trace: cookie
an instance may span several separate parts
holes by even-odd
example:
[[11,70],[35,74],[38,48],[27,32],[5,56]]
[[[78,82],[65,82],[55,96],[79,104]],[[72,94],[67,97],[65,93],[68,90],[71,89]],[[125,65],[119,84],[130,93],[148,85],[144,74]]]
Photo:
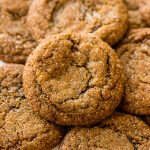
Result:
[[150,127],[143,121],[139,118],[135,116],[128,114],[121,113],[117,112],[115,112],[112,116],[106,119],[100,123],[101,128],[102,127],[106,127],[110,128],[116,132],[119,132],[126,135],[127,137],[133,145],[134,147],[134,149],[141,150],[149,150],[150,148]]
[[31,31],[33,35],[38,41],[42,39],[48,35],[65,32],[78,32],[91,33],[97,35],[105,41],[111,45],[115,44],[117,42],[121,39],[125,32],[127,28],[127,23],[128,19],[127,10],[122,0],[112,0],[114,1],[106,0],[76,0],[72,1],[64,0],[52,0],[54,1],[48,0],[34,0],[34,2],[32,3],[28,18],[28,23],[30,26]]
[[36,46],[37,45],[30,32],[28,29],[27,20],[27,16],[30,4],[31,4],[32,0],[0,0],[0,46],[0,59],[1,59],[7,62],[16,63],[25,63],[26,60],[28,56],[31,52]]
[[150,5],[148,4],[150,1],[148,0],[123,0],[126,5],[128,9],[129,21],[129,28],[131,29],[138,28],[149,27],[150,25],[149,19],[150,17]]
[[125,81],[125,90],[124,95],[122,101],[120,105],[120,109],[126,112],[141,115],[150,115],[150,49],[150,29],[148,28],[145,28],[141,29],[135,29],[131,30],[127,36],[125,38],[117,49],[117,53],[120,59],[124,69],[126,78]]
[[114,132],[113,130],[106,128],[95,127],[91,128],[81,128],[77,127],[70,130],[63,140],[60,146],[59,150],[109,150],[107,149],[112,150],[134,150],[134,148],[133,146],[125,135],[123,135],[118,132]]
[[122,96],[123,90],[123,78],[122,67],[118,58],[115,52],[105,43],[101,39],[96,36],[89,34],[69,33],[64,34],[60,34],[52,36],[44,40],[29,57],[26,63],[23,78],[24,84],[24,90],[30,104],[36,112],[40,112],[38,113],[45,118],[54,122],[61,125],[82,125],[93,124],[103,119],[111,114],[118,105]]
[[7,65],[3,67],[0,67],[0,90],[1,88],[0,95],[0,149],[3,150],[34,150],[32,149],[41,150],[48,150],[50,149],[59,143],[62,137],[62,129],[58,126],[53,123],[48,122],[38,116],[36,115],[38,114],[33,113],[26,100],[23,92],[22,81],[22,74],[24,66],[22,65],[15,65],[11,64],[13,65]]

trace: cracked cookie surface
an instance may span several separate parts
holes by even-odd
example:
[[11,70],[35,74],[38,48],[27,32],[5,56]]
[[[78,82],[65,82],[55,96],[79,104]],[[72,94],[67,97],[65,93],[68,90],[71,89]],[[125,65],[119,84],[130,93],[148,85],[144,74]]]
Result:
[[22,65],[15,65],[11,64],[13,65],[5,65],[4,67],[0,67],[0,149],[3,150],[34,150],[32,149],[41,150],[48,150],[59,143],[62,137],[62,129],[58,126],[45,120],[40,118],[40,117],[33,113],[27,102],[23,93],[22,80],[22,75],[24,66]]
[[32,1],[33,0],[0,0],[0,59],[1,59],[7,62],[18,63],[25,63],[26,60],[28,56],[31,52],[36,46],[37,45],[30,32],[28,29],[27,20],[27,16],[30,5]]
[[149,116],[145,116],[145,120],[148,125],[150,126],[150,114]]
[[112,116],[102,121],[100,124],[101,127],[105,127],[110,128],[116,132],[120,132],[121,134],[125,134],[134,147],[134,149],[139,150],[149,150],[150,148],[150,128],[142,119],[132,115],[128,114],[121,113],[117,112],[115,112]]
[[134,148],[130,142],[127,138],[126,135],[124,135],[107,128],[101,128],[97,126],[98,127],[88,128],[72,128],[66,135],[61,144],[59,148],[59,150],[115,150],[113,149],[120,150],[134,150]]
[[142,115],[150,115],[150,49],[150,29],[148,28],[145,28],[141,29],[137,29],[131,30],[119,46],[116,51],[120,59],[124,69],[125,75],[125,90],[124,94],[120,107],[122,110],[130,113]]
[[114,1],[106,0],[34,0],[33,4],[32,2],[31,8],[29,12],[28,21],[31,30],[34,37],[38,40],[42,39],[48,35],[65,32],[77,32],[92,33],[97,35],[109,44],[112,45],[119,41],[121,39],[125,32],[127,28],[128,23],[127,22],[128,17],[126,8],[122,1],[123,0],[112,0]]
[[83,125],[96,123],[111,114],[118,105],[122,96],[123,90],[123,78],[122,67],[118,58],[114,51],[104,42],[96,36],[89,34],[82,34],[68,33],[66,34],[55,35],[44,40],[29,57],[29,58],[26,64],[23,77],[24,81],[24,90],[30,104],[34,110],[38,112],[47,119],[55,122],[62,125]]
[[137,28],[148,27],[150,26],[150,20],[149,22],[150,18],[149,20],[150,16],[150,1],[148,0],[123,0],[126,5],[128,9],[129,21],[129,29]]

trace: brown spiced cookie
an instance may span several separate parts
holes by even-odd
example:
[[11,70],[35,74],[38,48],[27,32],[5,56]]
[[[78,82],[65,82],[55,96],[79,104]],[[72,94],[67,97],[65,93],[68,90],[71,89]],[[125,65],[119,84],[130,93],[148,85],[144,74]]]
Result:
[[25,63],[26,60],[28,56],[31,52],[36,46],[36,43],[30,33],[27,26],[27,16],[29,7],[32,1],[33,0],[0,0],[0,59],[1,59],[7,62],[20,63]]
[[148,28],[144,28],[142,29],[137,29],[131,30],[127,36],[122,42],[118,48],[117,53],[122,63],[125,73],[126,78],[125,85],[125,90],[122,102],[121,103],[120,108],[124,111],[135,114],[142,115],[150,115],[150,29]]
[[127,28],[128,23],[127,22],[128,17],[127,12],[127,10],[122,0],[112,0],[114,1],[108,0],[65,0],[34,0],[34,1],[29,12],[28,20],[32,33],[37,40],[38,40],[42,39],[48,35],[51,35],[56,33],[69,32],[77,32],[92,33],[97,35],[101,38],[108,43],[112,45],[119,41],[120,40],[124,34]]
[[150,127],[143,121],[139,118],[135,116],[127,114],[121,113],[114,113],[111,117],[106,119],[102,122],[101,122],[100,126],[102,127],[106,127],[110,128],[115,131],[126,135],[127,137],[133,145],[136,150],[149,150],[150,148]]
[[89,34],[82,34],[68,33],[66,34],[61,34],[52,36],[44,40],[29,57],[25,67],[24,76],[24,86],[25,94],[27,97],[34,110],[38,112],[47,119],[55,122],[62,125],[83,125],[92,124],[98,122],[106,117],[112,113],[119,103],[122,96],[123,90],[123,77],[122,68],[119,60],[117,56],[113,50],[105,43],[101,39],[96,36]]
[[41,150],[48,150],[50,149],[57,144],[61,140],[62,136],[62,132],[61,128],[52,123],[46,121],[38,116],[32,112],[31,108],[28,106],[27,102],[23,93],[22,80],[22,74],[24,66],[22,65],[7,65],[3,67],[0,67],[0,149],[3,150],[34,150],[32,149]]
[[137,28],[146,27],[150,26],[150,20],[149,22],[150,18],[149,20],[150,16],[150,4],[147,3],[150,3],[150,1],[148,0],[123,0],[126,5],[128,9],[129,19],[129,27],[130,29]]
[[110,129],[106,128],[95,127],[91,128],[79,128],[75,127],[77,128],[72,128],[65,137],[62,142],[60,146],[59,150],[134,150],[134,148],[126,136],[118,132],[116,132]]

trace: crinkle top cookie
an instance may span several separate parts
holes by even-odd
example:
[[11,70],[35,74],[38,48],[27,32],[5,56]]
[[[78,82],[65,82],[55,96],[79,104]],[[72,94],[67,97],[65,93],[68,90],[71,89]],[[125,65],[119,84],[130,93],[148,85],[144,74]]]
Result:
[[63,125],[84,125],[96,123],[111,114],[118,105],[122,96],[123,90],[123,78],[122,67],[118,58],[115,52],[109,46],[96,36],[89,34],[82,34],[68,33],[66,34],[61,34],[53,36],[44,40],[29,57],[29,58],[25,66],[24,75],[24,90],[29,102],[32,106],[34,110],[38,112],[47,119]]
[[150,115],[150,29],[148,28],[144,28],[140,29],[137,29],[131,30],[119,46],[116,51],[120,59],[124,69],[126,79],[125,82],[125,90],[123,98],[120,107],[123,110],[130,113],[142,115]]
[[101,127],[105,127],[110,128],[116,132],[120,132],[121,134],[125,134],[134,147],[134,149],[141,150],[149,150],[150,148],[150,128],[141,118],[128,114],[123,113],[115,112],[112,116],[102,121],[100,124]]
[[115,150],[113,149],[120,150],[134,150],[134,148],[126,136],[118,132],[116,132],[108,128],[101,128],[97,126],[98,127],[88,128],[73,128],[67,133],[60,146],[59,150]]
[[10,64],[12,65],[5,65],[4,67],[0,67],[0,149],[3,150],[34,150],[32,149],[41,150],[48,150],[52,148],[59,143],[62,137],[63,133],[61,128],[53,123],[48,122],[45,120],[41,118],[34,113],[32,111],[31,107],[28,105],[23,92],[22,81],[22,75],[24,66],[22,65],[16,65]]
[[48,35],[51,35],[56,33],[69,32],[77,32],[92,33],[97,35],[105,41],[111,45],[115,44],[117,42],[121,39],[125,32],[127,28],[128,23],[127,22],[128,17],[126,8],[122,1],[123,0],[67,0],[34,0],[34,1],[29,12],[28,20],[32,33],[37,40],[38,40],[42,39]]
[[25,63],[26,60],[28,56],[31,52],[36,46],[37,45],[35,40],[33,38],[28,28],[27,21],[27,17],[29,8],[31,4],[32,0],[0,0],[0,59],[1,59],[7,62],[16,63]]

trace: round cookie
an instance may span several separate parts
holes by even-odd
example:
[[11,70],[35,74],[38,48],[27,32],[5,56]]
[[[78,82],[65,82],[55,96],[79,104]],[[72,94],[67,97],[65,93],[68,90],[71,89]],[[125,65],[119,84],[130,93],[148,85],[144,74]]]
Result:
[[26,60],[28,56],[31,52],[36,46],[37,45],[30,32],[28,28],[27,21],[27,16],[30,4],[31,4],[32,0],[0,0],[0,46],[0,59],[1,59],[7,62],[16,63],[25,63]]
[[135,149],[140,150],[149,150],[150,148],[150,127],[143,121],[139,118],[135,116],[127,114],[116,112],[112,115],[112,116],[106,119],[100,123],[101,128],[102,127],[106,127],[110,128],[116,132],[119,132],[126,135],[127,137],[133,145]]
[[37,112],[47,119],[61,125],[84,125],[93,124],[105,118],[111,114],[118,105],[122,96],[123,90],[123,82],[124,78],[122,71],[122,67],[118,58],[115,52],[105,43],[101,39],[96,36],[90,34],[68,33],[66,34],[61,34],[52,36],[44,40],[29,57],[26,64],[23,77],[24,81],[24,90],[30,104],[33,108]]
[[22,65],[15,65],[11,64],[13,65],[7,65],[3,67],[0,67],[0,87],[1,91],[0,92],[0,149],[3,150],[34,150],[32,149],[41,150],[48,150],[50,149],[59,143],[62,137],[62,129],[58,126],[53,123],[48,122],[45,120],[41,118],[34,113],[33,113],[26,100],[23,92],[22,81],[22,75],[24,66]]
[[32,3],[28,18],[28,23],[30,26],[33,35],[38,41],[42,39],[48,35],[65,32],[78,32],[91,33],[97,35],[109,44],[112,45],[116,43],[121,39],[125,32],[127,28],[128,22],[127,24],[128,19],[127,10],[122,0],[112,0],[114,1],[106,0],[76,0],[72,1],[66,0],[52,0],[54,1],[48,0],[34,0],[34,2]]
[[71,129],[67,134],[63,140],[59,148],[59,150],[115,150],[113,149],[122,150],[134,150],[134,148],[126,136],[121,134],[118,132],[114,132],[113,130],[106,128],[95,127],[91,128],[81,128],[78,127]]
[[125,73],[125,78],[126,76],[125,83],[125,90],[124,94],[120,107],[122,110],[131,113],[141,115],[150,115],[150,29],[148,28],[145,28],[141,29],[132,29],[119,46],[116,51],[122,63]]
[[149,1],[150,0],[123,0],[126,5],[128,9],[129,21],[129,27],[130,29],[137,28],[141,28],[150,26],[149,17],[150,19],[149,15],[150,17],[150,5],[148,5]]

